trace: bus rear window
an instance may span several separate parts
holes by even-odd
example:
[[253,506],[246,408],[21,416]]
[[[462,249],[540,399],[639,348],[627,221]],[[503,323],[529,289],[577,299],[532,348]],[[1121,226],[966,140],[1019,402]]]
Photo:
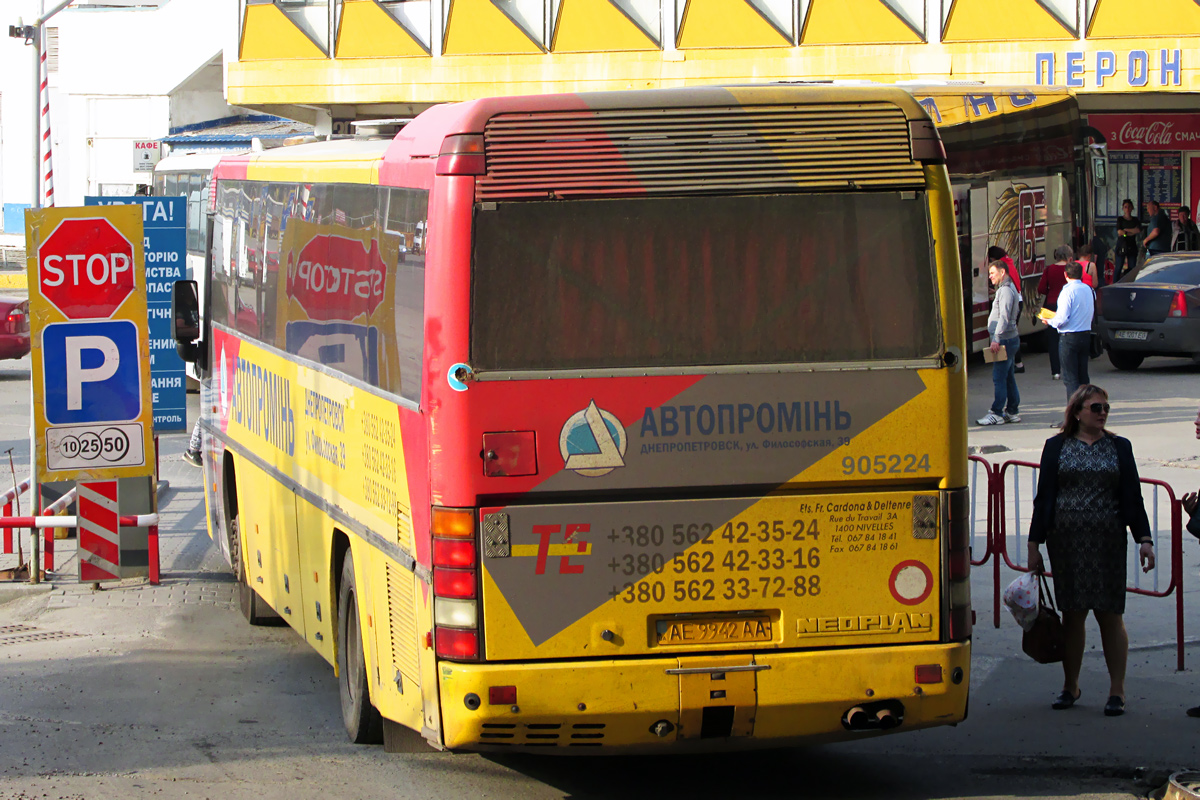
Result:
[[475,207],[471,359],[476,370],[667,368],[698,366],[865,361],[930,357],[940,352],[940,324],[928,219],[924,193],[884,193],[754,196],[503,203]]

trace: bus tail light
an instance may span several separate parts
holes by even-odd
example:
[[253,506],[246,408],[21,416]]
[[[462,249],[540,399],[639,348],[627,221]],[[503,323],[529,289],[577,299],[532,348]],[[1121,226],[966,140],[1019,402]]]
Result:
[[964,641],[970,638],[972,632],[973,616],[971,605],[970,574],[970,554],[969,501],[968,490],[964,488],[946,492],[948,514],[946,544],[947,550],[948,596],[946,606],[948,617],[948,633],[950,641]]
[[443,658],[459,660],[477,660],[479,656],[479,643],[477,631],[471,630],[466,630],[438,627],[435,631],[436,653],[439,658]]
[[476,516],[475,509],[446,508],[434,506],[431,510],[434,612],[434,636],[435,652],[438,657],[459,660],[476,660],[480,658],[479,639]]
[[941,664],[927,664],[925,665],[917,665],[914,669],[914,679],[917,684],[937,684],[943,682],[943,672]]
[[515,686],[491,686],[488,691],[489,701],[489,705],[507,705],[511,706],[517,704],[517,691]]
[[433,538],[433,560],[435,565],[456,568],[474,567],[476,562],[476,551],[473,540],[459,540],[444,538]]
[[1168,313],[1168,317],[1188,317],[1187,306],[1187,300],[1183,291],[1177,291],[1174,296]]
[[486,175],[484,151],[484,139],[482,135],[472,134],[448,135],[443,141],[436,166],[436,175]]
[[455,569],[435,566],[433,572],[434,593],[436,597],[467,599],[474,599],[476,595],[475,569]]

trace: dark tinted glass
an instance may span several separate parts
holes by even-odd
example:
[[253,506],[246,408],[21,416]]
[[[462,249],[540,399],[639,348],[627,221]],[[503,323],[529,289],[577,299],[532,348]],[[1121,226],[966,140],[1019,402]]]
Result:
[[220,185],[219,213],[214,232],[214,319],[248,336],[418,403],[423,343],[424,253],[415,243],[427,226],[428,191],[356,185],[313,185],[224,182]]
[[843,194],[504,203],[476,211],[472,319],[472,365],[478,369],[562,369],[832,362],[925,357],[940,351],[940,323],[924,194]]
[[1137,273],[1133,282],[1185,284],[1200,284],[1200,260],[1192,260],[1180,261],[1171,259],[1148,263]]

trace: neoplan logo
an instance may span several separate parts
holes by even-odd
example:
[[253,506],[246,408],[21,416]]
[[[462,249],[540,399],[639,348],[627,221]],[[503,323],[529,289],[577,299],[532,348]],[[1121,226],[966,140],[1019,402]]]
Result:
[[626,465],[623,459],[627,446],[625,430],[616,416],[598,408],[592,399],[587,408],[572,415],[565,423],[560,434],[560,452],[564,460],[565,468],[585,477],[599,477]]

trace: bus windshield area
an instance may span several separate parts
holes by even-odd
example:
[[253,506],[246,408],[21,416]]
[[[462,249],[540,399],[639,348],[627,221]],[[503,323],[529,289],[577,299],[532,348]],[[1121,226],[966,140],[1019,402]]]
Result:
[[470,357],[475,370],[559,370],[849,362],[928,358],[941,352],[941,329],[928,212],[923,191],[513,202],[475,206]]

